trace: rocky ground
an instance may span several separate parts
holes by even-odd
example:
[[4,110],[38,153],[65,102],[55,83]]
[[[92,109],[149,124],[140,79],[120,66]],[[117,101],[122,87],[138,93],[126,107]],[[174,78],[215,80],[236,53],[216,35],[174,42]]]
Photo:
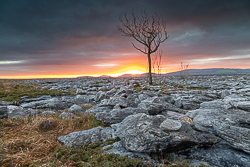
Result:
[[[35,83],[44,85],[36,89],[52,89],[69,91],[75,88],[77,96],[52,97],[47,95],[34,98],[23,96],[20,103],[12,102],[0,101],[0,118],[26,117],[34,115],[49,114],[57,112],[62,112],[61,116],[66,119],[69,117],[74,117],[74,113],[78,112],[93,113],[97,119],[111,126],[106,128],[99,127],[89,130],[74,132],[64,136],[61,136],[57,139],[69,147],[80,146],[97,142],[103,142],[109,138],[120,138],[120,141],[114,143],[106,153],[116,153],[122,155],[127,155],[131,158],[140,158],[145,162],[149,161],[155,164],[161,164],[161,154],[171,154],[175,158],[190,159],[191,164],[197,165],[202,163],[211,166],[217,166],[230,167],[235,166],[250,167],[250,76],[191,76],[181,79],[179,76],[161,77],[161,84],[157,84],[153,86],[148,85],[146,78],[96,78],[56,79],[22,80],[18,82],[29,83]],[[81,107],[82,104],[91,104],[94,106],[87,110]],[[66,108],[69,112],[64,112]]]

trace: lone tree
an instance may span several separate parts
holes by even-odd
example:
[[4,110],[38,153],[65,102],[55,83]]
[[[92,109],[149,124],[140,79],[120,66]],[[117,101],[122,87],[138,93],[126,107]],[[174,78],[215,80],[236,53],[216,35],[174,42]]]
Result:
[[147,12],[145,10],[141,12],[141,16],[139,16],[135,15],[133,11],[130,17],[129,18],[125,12],[124,15],[120,15],[119,19],[121,22],[123,27],[118,26],[118,31],[122,32],[123,36],[130,37],[132,37],[138,42],[144,46],[144,49],[141,49],[135,46],[134,42],[132,44],[136,49],[147,55],[148,59],[149,73],[149,84],[152,84],[151,62],[151,54],[157,51],[161,43],[163,43],[168,37],[166,29],[166,23],[163,21],[161,16],[156,13],[152,14],[154,15],[149,16]]

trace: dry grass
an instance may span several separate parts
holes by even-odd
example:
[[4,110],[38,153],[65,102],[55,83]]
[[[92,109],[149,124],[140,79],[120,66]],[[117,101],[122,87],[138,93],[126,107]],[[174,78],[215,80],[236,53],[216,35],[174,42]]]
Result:
[[79,106],[81,106],[81,107],[87,110],[88,109],[94,106],[91,104],[83,104]]
[[73,89],[70,91],[69,92],[56,90],[40,89],[35,89],[40,86],[42,85],[33,84],[29,83],[19,83],[12,81],[12,84],[11,81],[0,81],[0,100],[5,101],[20,101],[21,97],[24,96],[28,96],[32,98],[43,95],[59,96],[68,95],[73,95],[75,94]]
[[182,117],[184,118],[180,119],[188,122],[193,123],[193,120],[191,118],[187,117]]
[[[90,129],[94,127],[104,125],[95,119],[93,115],[89,115],[81,113],[77,119],[66,119],[64,120],[59,117],[59,114],[54,115],[49,118],[44,116],[36,118],[12,119],[6,120],[0,120],[0,166],[6,167],[9,166],[40,166],[41,164],[48,163],[51,157],[53,152],[56,148],[62,145],[57,141],[57,137],[68,134],[69,133],[75,131]],[[44,128],[47,122],[50,126],[53,121],[52,126]]]
[[5,90],[5,86],[4,83],[0,82],[0,88],[1,90]]

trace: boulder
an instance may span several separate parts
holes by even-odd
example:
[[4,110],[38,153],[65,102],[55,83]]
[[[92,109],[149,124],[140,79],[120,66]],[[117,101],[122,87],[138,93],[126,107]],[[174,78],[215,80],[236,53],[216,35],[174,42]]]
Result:
[[160,145],[164,146],[167,141],[168,141],[168,137],[167,134],[160,129],[159,126],[166,118],[165,117],[161,115],[151,116],[141,113],[139,114],[131,115],[127,117],[120,123],[111,125],[112,128],[116,129],[116,130],[115,134],[120,138],[125,147],[128,151],[143,152],[154,152],[159,150],[160,149]]
[[105,112],[109,112],[113,109],[111,109],[107,107],[104,107],[94,106],[85,111],[85,113],[91,113],[95,114]]
[[243,110],[248,111],[250,112],[250,101],[242,101],[238,102],[234,102],[234,106],[238,108]]
[[75,104],[71,106],[68,110],[69,112],[74,113],[80,112],[84,112],[87,110]]
[[35,101],[48,100],[52,98],[50,95],[45,95],[35,98],[29,98],[29,96],[25,96],[21,97],[21,103],[27,103]]
[[50,109],[62,110],[68,108],[68,104],[65,102],[64,102],[57,98],[51,98],[53,99],[45,100],[37,101],[26,103],[21,104],[21,107],[24,108],[41,109],[49,108]]
[[227,90],[222,90],[221,93],[221,98],[224,99],[225,97],[230,95],[231,93],[231,91]]
[[140,103],[139,102],[138,109],[139,107],[141,109],[146,111],[144,112],[150,115],[156,115],[162,112],[164,109],[163,105],[160,102],[159,104],[160,100],[158,97],[150,97],[152,98],[148,98],[144,100]]
[[62,119],[63,119],[73,118],[78,117],[72,113],[63,112],[58,116],[62,117]]
[[91,144],[97,142],[103,142],[107,140],[105,139],[114,139],[116,138],[113,133],[113,131],[111,128],[107,128],[98,127],[88,130],[81,131],[69,133],[68,135],[58,137],[58,140],[66,145],[66,146],[71,147],[77,147],[79,148],[85,145],[86,144]]
[[[210,148],[192,148],[189,152],[187,157],[186,155],[186,159],[190,159],[191,161],[190,162],[192,165],[199,166],[201,162],[198,161],[203,161],[204,164],[207,164],[207,166],[229,167],[249,167],[250,165],[250,154],[248,154],[242,151],[238,150],[236,150],[232,147],[226,142],[225,141],[221,141]],[[197,161],[200,163],[195,163]]]
[[44,115],[48,115],[55,114],[57,112],[51,111],[43,111],[42,114]]
[[105,92],[101,91],[99,91],[96,95],[94,100],[97,102],[98,102],[105,98]]
[[9,120],[11,118],[22,118],[27,117],[31,115],[31,110],[34,110],[30,108],[23,108],[18,106],[10,105],[8,107],[7,105],[8,116]]
[[[151,158],[149,154],[146,153],[132,152],[125,149],[121,141],[117,141],[119,142],[116,142],[112,144],[112,148],[106,151],[105,150],[105,154],[113,154],[111,153],[117,154],[121,156],[129,156],[127,157],[131,159],[136,158],[140,158],[145,165],[149,162],[156,166],[157,165],[160,163],[158,162],[152,158]],[[104,149],[110,147],[110,145],[107,146],[102,149]]]
[[[152,115],[147,115],[143,113],[138,113],[140,114],[131,115],[127,117],[120,123],[111,125],[112,128],[116,130],[115,135],[120,138],[125,148],[129,151],[150,153],[155,152],[160,153],[162,150],[167,151],[174,151],[186,149],[195,146],[200,146],[209,145],[213,144],[217,142],[218,138],[211,133],[204,133],[193,130],[191,126],[188,123],[184,122],[181,123],[177,121],[174,127],[169,126],[166,120],[166,117],[162,115],[150,116]],[[172,122],[170,123],[175,122],[172,120],[168,120]]]
[[112,107],[112,108],[116,105],[118,105],[123,108],[127,107],[128,105],[126,99],[123,97],[112,97],[109,99],[103,99],[100,104],[97,105],[100,107]]
[[0,101],[0,106],[14,105],[15,105],[15,102],[4,101]]
[[203,109],[212,109],[219,110],[228,109],[232,107],[229,103],[226,103],[221,100],[213,100],[215,101],[204,102],[200,104],[200,108]]
[[139,108],[142,110],[146,111],[144,112],[147,113],[149,115],[156,115],[162,112],[164,109],[163,105],[158,103],[151,103],[143,102],[139,104],[138,107]]
[[164,131],[175,131],[180,129],[182,125],[180,121],[178,121],[170,119],[167,119],[160,124],[160,129],[162,129]]
[[0,119],[7,118],[8,118],[8,114],[7,107],[5,106],[0,106]]
[[128,107],[134,107],[135,108],[139,106],[137,105],[141,102],[138,98],[139,94],[137,93],[132,93],[134,94],[129,94],[126,99],[128,104]]
[[207,132],[211,132],[219,136],[229,143],[233,147],[237,149],[242,150],[248,153],[250,153],[250,112],[248,112],[241,110],[237,109],[223,110],[224,106],[218,109],[213,108],[215,107],[212,104],[210,110],[207,104],[207,109],[201,109],[190,111],[187,114],[188,117],[193,118],[193,121],[195,128],[201,131]]
[[81,95],[86,95],[87,91],[83,90],[78,88],[76,91],[76,94]]
[[175,103],[175,99],[171,96],[166,96],[164,97],[163,97],[166,102],[173,104]]
[[119,90],[117,90],[117,93],[116,91],[115,96],[117,96],[123,94],[127,92],[126,88],[123,86],[122,87],[121,86]]
[[102,122],[110,124],[119,123],[128,116],[134,114],[140,113],[144,113],[145,111],[139,108],[135,108],[127,107],[129,108],[118,109],[114,109],[109,112],[100,112],[96,113],[95,117],[97,118],[95,119],[102,121]]
[[149,98],[149,96],[145,94],[139,94],[138,98],[139,98],[140,101],[147,100],[145,99]]
[[89,96],[85,95],[79,95],[75,96],[75,98],[74,103],[79,105],[80,104],[90,103],[90,99]]

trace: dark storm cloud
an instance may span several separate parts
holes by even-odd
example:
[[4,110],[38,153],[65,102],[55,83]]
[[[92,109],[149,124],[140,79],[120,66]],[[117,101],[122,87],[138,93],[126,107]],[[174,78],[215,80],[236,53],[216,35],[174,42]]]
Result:
[[80,61],[84,64],[91,61],[94,65],[99,59],[113,60],[114,56],[109,56],[111,52],[125,52],[133,49],[130,42],[132,39],[122,37],[115,27],[119,22],[118,16],[123,12],[130,13],[133,8],[135,12],[146,8],[150,12],[157,12],[162,15],[167,24],[170,36],[166,43],[162,45],[164,52],[172,61],[176,58],[188,60],[200,58],[203,55],[222,55],[220,56],[242,54],[243,50],[247,50],[245,54],[249,54],[250,38],[250,1],[246,0],[194,0],[190,1],[182,0],[140,0],[136,1],[132,0],[123,1],[115,0],[76,0],[72,1],[68,0],[0,0],[0,61],[11,61],[25,60],[20,63],[26,66],[30,65],[59,64],[74,64]]

